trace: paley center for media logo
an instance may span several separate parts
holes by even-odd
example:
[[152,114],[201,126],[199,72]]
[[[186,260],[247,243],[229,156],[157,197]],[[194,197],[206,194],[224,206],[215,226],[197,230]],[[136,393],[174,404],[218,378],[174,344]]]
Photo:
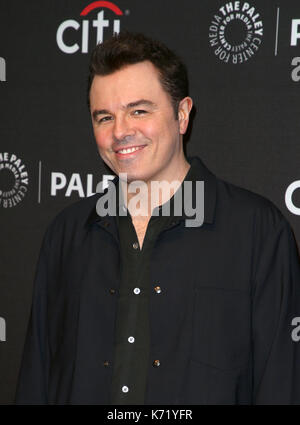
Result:
[[[61,51],[67,54],[73,54],[79,51],[82,53],[88,53],[89,49],[89,38],[92,31],[95,35],[95,45],[103,42],[105,33],[110,36],[120,32],[120,19],[124,14],[122,10],[114,3],[107,1],[96,1],[86,6],[80,13],[80,15],[83,19],[79,21],[72,19],[67,19],[60,24],[57,30],[56,37],[57,45]],[[99,10],[95,19],[91,19],[92,13],[95,18],[95,10]],[[126,9],[125,14],[130,13]]]
[[21,159],[17,157],[14,153],[7,153],[9,152],[1,153],[0,151],[0,207],[6,208],[10,208],[15,206],[21,202],[24,198],[28,190],[28,173],[24,164]]
[[237,1],[233,1],[227,3],[219,8],[218,12],[214,16],[210,24],[209,31],[209,42],[216,56],[224,63],[238,64],[246,62],[253,56],[254,56],[262,42],[263,32],[263,23],[260,14],[253,5],[247,2]]

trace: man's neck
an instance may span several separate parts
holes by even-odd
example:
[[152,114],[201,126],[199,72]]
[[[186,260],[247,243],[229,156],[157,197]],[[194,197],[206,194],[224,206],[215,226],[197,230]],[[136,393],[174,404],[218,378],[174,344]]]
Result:
[[[181,185],[189,170],[190,165],[185,158],[174,168],[173,166],[173,173],[169,173],[163,177],[159,178],[156,180],[152,179],[141,185],[134,182],[128,183],[121,180],[122,194],[127,193],[127,200],[125,203],[131,215],[136,217],[134,218],[139,221],[147,220],[151,217],[153,209],[167,202],[171,198]],[[129,184],[131,190],[129,193]],[[138,215],[135,211],[139,211]],[[139,199],[139,204],[136,203]],[[166,183],[162,184],[162,182],[168,182]]]

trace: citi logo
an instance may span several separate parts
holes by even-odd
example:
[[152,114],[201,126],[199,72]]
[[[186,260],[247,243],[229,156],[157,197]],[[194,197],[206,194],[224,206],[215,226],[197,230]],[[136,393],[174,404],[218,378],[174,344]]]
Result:
[[83,53],[88,53],[89,49],[89,41],[90,33],[93,31],[95,35],[95,44],[102,43],[104,38],[104,28],[110,28],[110,35],[120,32],[120,18],[112,19],[106,19],[105,12],[108,10],[118,17],[124,15],[120,8],[113,3],[108,1],[95,1],[87,6],[81,11],[80,16],[87,17],[90,13],[96,9],[101,9],[97,14],[96,20],[83,19],[79,22],[73,19],[69,19],[62,22],[57,29],[56,37],[57,45],[61,51],[67,54],[74,54],[80,50]]
[[0,57],[0,81],[6,81],[6,62],[4,58]]

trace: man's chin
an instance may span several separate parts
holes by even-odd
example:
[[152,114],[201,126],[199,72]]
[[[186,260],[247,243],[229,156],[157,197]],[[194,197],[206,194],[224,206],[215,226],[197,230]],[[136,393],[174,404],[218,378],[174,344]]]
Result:
[[[130,173],[124,171],[119,173],[118,174],[121,180],[127,183],[128,184],[132,183],[136,181],[141,181],[145,182],[149,181],[149,176],[148,176],[144,173],[134,173],[130,172]],[[120,175],[121,174],[123,175]]]
[[123,182],[127,181],[125,182],[128,184],[132,183],[136,181],[140,181],[140,180],[144,181],[144,177],[139,174],[134,174],[130,173],[130,174],[126,172],[122,172],[120,176],[120,173],[119,176]]

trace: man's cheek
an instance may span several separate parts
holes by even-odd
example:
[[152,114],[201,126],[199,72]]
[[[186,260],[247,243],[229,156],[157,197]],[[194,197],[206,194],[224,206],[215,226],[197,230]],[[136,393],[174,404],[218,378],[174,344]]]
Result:
[[99,133],[95,132],[94,134],[95,136],[96,143],[98,147],[98,149],[104,150],[108,150],[109,149],[111,145],[109,136],[108,135],[106,136],[102,131],[100,135]]

